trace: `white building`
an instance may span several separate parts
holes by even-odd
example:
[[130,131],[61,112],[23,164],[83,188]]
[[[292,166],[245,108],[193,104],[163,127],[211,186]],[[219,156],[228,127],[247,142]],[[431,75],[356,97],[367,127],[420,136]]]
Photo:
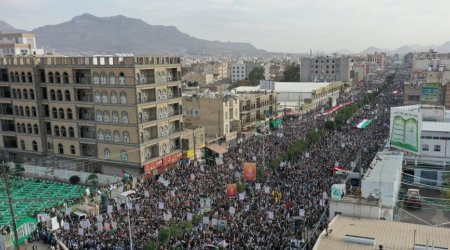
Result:
[[[420,183],[435,184],[441,187],[444,173],[449,171],[450,167],[450,111],[445,110],[444,106],[420,105],[411,105],[391,108],[391,123],[392,125],[393,115],[403,112],[414,112],[418,114],[419,119],[418,123],[419,127],[418,139],[417,144],[419,145],[417,154],[409,151],[403,148],[404,154],[404,158],[407,164],[406,173],[414,177],[414,183]],[[393,136],[391,131],[390,139],[392,147]]]
[[241,80],[244,80],[247,76],[246,65],[243,63],[234,63],[229,67],[231,67],[230,72],[231,77],[231,81],[234,82]]
[[36,55],[40,55],[44,54],[43,49],[37,49],[35,35],[31,33],[0,33],[0,57],[9,56],[23,56]]

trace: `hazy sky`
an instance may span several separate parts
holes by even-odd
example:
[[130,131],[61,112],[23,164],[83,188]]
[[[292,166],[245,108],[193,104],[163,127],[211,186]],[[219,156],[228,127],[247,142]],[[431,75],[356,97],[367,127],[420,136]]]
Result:
[[151,24],[166,25],[173,25],[183,32],[195,37],[211,40],[249,42],[259,48],[280,52],[307,52],[311,50],[332,51],[344,49],[358,52],[369,46],[384,48],[395,48],[407,44],[420,44],[424,45],[439,44],[450,40],[450,0],[444,0],[0,0],[0,20],[6,21],[15,27],[29,30],[47,24],[55,24],[66,21],[77,15],[88,13],[99,16],[111,16],[120,14],[141,19]]

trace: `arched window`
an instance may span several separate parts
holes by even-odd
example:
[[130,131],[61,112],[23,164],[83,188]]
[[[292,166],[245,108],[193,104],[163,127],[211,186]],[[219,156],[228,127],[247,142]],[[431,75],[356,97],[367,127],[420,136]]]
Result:
[[11,91],[11,98],[15,99],[16,97],[16,91],[17,90],[13,89]]
[[28,93],[27,89],[25,89],[22,91],[23,95],[23,99],[28,99]]
[[61,83],[61,79],[60,74],[61,73],[57,72],[55,74],[55,82],[59,84]]
[[118,123],[119,121],[119,116],[117,111],[113,111],[112,114],[112,122],[114,123]]
[[120,157],[121,157],[121,161],[124,162],[128,162],[128,155],[126,151],[125,150],[121,150]]
[[94,84],[98,85],[99,83],[99,77],[97,72],[94,72],[93,75],[93,79],[92,77],[93,81],[93,85]]
[[67,137],[67,132],[65,126],[61,126],[61,137]]
[[120,103],[122,104],[126,104],[127,102],[127,97],[126,93],[122,91],[120,94]]
[[103,91],[101,95],[102,101],[102,103],[106,104],[107,102],[108,104],[108,93],[105,91]]
[[63,101],[63,95],[61,90],[57,90],[57,100],[59,101]]
[[64,109],[63,108],[59,108],[59,113],[58,111],[59,115],[59,119],[65,119]]
[[16,116],[20,116],[19,110],[18,106],[14,106],[14,112]]
[[49,72],[48,75],[48,79],[49,83],[54,83],[54,77],[52,72]]
[[20,116],[24,116],[24,110],[22,106],[19,107],[20,115]]
[[112,104],[116,104],[117,102],[117,95],[115,91],[112,91],[111,94],[111,98],[110,96],[111,102]]
[[73,145],[70,146],[71,154],[76,154],[75,146]]
[[97,103],[101,103],[101,95],[99,91],[96,91],[95,94],[95,102]]
[[32,111],[32,115],[33,117],[37,117],[37,112],[36,107],[32,107],[31,109]]
[[29,91],[29,96],[31,100],[34,100],[35,98],[34,91],[35,90],[31,89]]
[[105,73],[103,72],[101,72],[100,77],[100,84],[105,85],[107,84],[107,78]]
[[37,134],[35,135],[39,134],[39,129],[37,124],[35,124],[33,125],[34,133],[35,134]]
[[98,140],[103,141],[104,139],[104,133],[102,129],[99,129],[97,134]]
[[54,135],[59,137],[60,135],[60,131],[58,126],[54,126]]
[[70,138],[74,138],[75,136],[74,132],[74,128],[73,127],[69,127],[68,132],[68,134]]
[[123,111],[121,115],[122,123],[127,124],[129,122],[128,117],[128,113],[125,111]]
[[111,141],[112,140],[111,135],[111,133],[109,129],[106,129],[105,132],[105,140],[107,141]]
[[26,76],[24,72],[21,72],[21,82],[26,83],[27,81]]
[[120,142],[120,134],[117,130],[113,132],[114,143],[115,142]]
[[103,121],[106,122],[110,122],[110,116],[109,112],[105,110],[104,112],[103,110]]
[[17,99],[22,99],[22,93],[20,89],[18,89],[17,92]]
[[20,146],[22,150],[23,150],[27,149],[25,148],[25,144],[24,140],[20,140]]
[[10,72],[10,77],[9,81],[11,82],[15,82],[14,73],[12,72]]
[[32,141],[33,152],[34,151],[38,151],[38,145],[36,141]]
[[31,124],[27,124],[27,132],[28,134],[32,134],[33,133]]
[[21,129],[22,133],[26,133],[26,126],[23,122],[21,125]]
[[67,114],[67,119],[72,120],[73,118],[73,114],[71,109],[69,107],[66,112]]
[[59,154],[64,154],[64,148],[62,144],[58,144],[58,150]]
[[50,100],[56,100],[56,94],[54,90],[50,90]]
[[20,80],[19,73],[17,72],[15,72],[15,82],[20,82]]
[[105,159],[109,159],[111,156],[111,151],[107,148],[105,148],[104,151],[104,157]]
[[122,71],[119,75],[119,85],[126,85],[126,80],[125,76],[123,72]]
[[25,116],[30,117],[31,116],[30,109],[27,105],[25,108]]
[[162,108],[159,108],[157,114],[158,112],[158,116],[161,120],[163,117],[163,112]]
[[69,90],[65,90],[65,101],[71,101],[71,95]]
[[102,117],[103,113],[102,115],[102,111],[98,110],[97,109],[96,116],[96,121],[98,122],[102,122],[103,118]]
[[28,82],[31,83],[33,82],[33,78],[31,73],[29,71],[27,74]]
[[111,72],[109,75],[110,86],[111,85],[115,85],[116,83],[116,81],[115,74]]
[[52,116],[54,119],[58,119],[58,113],[56,108],[52,108]]
[[21,127],[20,123],[17,123],[16,125],[16,129],[18,133],[22,133]]
[[126,131],[124,131],[123,134],[123,143],[129,143],[130,142],[129,133]]
[[167,107],[164,107],[163,110],[164,117],[168,117],[168,111]]
[[68,84],[69,82],[69,77],[67,72],[63,72],[63,82],[64,84]]

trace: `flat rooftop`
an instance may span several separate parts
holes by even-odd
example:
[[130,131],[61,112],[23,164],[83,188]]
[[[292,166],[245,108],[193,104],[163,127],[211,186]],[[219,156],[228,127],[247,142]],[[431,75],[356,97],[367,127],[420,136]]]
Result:
[[381,152],[377,155],[380,160],[375,157],[371,164],[371,168],[368,169],[364,176],[362,181],[373,182],[379,182],[380,180],[383,182],[393,182],[397,181],[397,175],[399,171],[401,171],[402,167],[403,157],[403,153],[396,151],[390,152]]
[[[359,219],[338,215],[330,223],[328,227],[329,234],[327,237],[323,231],[314,246],[313,250],[352,250],[379,249],[380,244],[385,249],[414,249],[415,244],[425,246],[428,244],[430,250],[432,245],[437,249],[446,249],[450,248],[450,229],[423,225],[381,220],[367,219]],[[350,240],[350,234],[354,238],[361,239],[367,243],[364,244]],[[373,238],[373,244],[371,241]]]
[[275,82],[274,84],[275,88],[274,92],[311,92],[329,85],[333,83],[331,82]]

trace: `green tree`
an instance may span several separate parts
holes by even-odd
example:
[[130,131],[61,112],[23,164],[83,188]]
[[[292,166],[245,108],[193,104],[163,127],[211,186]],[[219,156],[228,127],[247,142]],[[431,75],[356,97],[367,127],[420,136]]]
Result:
[[96,186],[98,183],[98,176],[95,174],[90,174],[86,180],[86,183],[89,185]]
[[14,169],[13,171],[13,175],[20,176],[22,176],[25,171],[25,168],[24,168],[22,163],[15,163]]
[[80,177],[76,175],[74,175],[69,178],[69,182],[74,185],[78,184],[80,181]]
[[299,82],[300,80],[300,68],[299,64],[295,63],[291,63],[290,65],[286,66],[286,68],[283,74],[283,78],[282,81],[285,82]]
[[146,243],[145,248],[147,250],[154,250],[158,249],[159,245],[157,242],[153,241],[150,241]]
[[248,80],[250,80],[252,85],[255,86],[259,85],[259,81],[265,79],[264,74],[265,72],[263,67],[256,67],[250,72],[248,76]]

